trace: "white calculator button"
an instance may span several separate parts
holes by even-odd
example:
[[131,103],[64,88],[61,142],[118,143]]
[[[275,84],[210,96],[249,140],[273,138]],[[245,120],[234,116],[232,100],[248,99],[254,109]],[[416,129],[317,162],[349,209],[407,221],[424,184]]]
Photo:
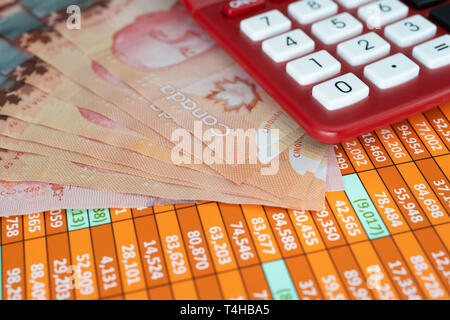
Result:
[[308,85],[326,79],[339,73],[341,69],[341,63],[325,50],[322,50],[287,63],[286,68],[287,73],[291,76],[301,85]]
[[314,86],[312,92],[313,97],[327,109],[331,111],[346,107],[365,99],[369,94],[369,87],[351,72],[346,74]]
[[364,76],[367,78],[380,89],[388,89],[399,85],[411,80],[418,76],[419,72],[419,66],[400,52],[396,54],[373,63],[364,68]]
[[370,1],[372,0],[337,0],[338,2],[346,8],[349,9],[355,8],[361,5]]
[[408,13],[408,7],[399,1],[397,0],[382,0],[373,2],[359,8],[358,13],[359,18],[363,20],[370,29],[377,29],[396,20],[406,17]]
[[312,25],[311,32],[325,44],[333,44],[352,37],[361,33],[363,29],[363,25],[349,13],[345,12],[315,23]]
[[283,32],[288,31],[291,27],[291,21],[287,18],[278,10],[271,10],[243,20],[242,20],[240,24],[240,28],[242,32],[248,36],[251,40],[256,41],[262,40]]
[[303,24],[308,24],[332,15],[336,13],[339,7],[333,1],[327,0],[303,0],[292,3],[288,7],[288,14],[294,18],[298,23]]
[[436,34],[437,27],[432,23],[420,15],[415,15],[392,24],[386,27],[384,31],[384,36],[393,42],[400,47],[405,47],[410,46],[431,38]]
[[358,66],[375,60],[389,54],[390,50],[390,44],[374,32],[370,32],[357,37],[339,44],[337,47],[337,54],[343,58],[346,62],[353,66]]
[[435,69],[443,67],[450,65],[450,37],[449,33],[439,37],[421,44],[414,47],[412,53],[413,57],[430,69]]
[[295,58],[313,51],[315,46],[314,41],[303,32],[299,29],[296,29],[264,41],[262,44],[262,48],[265,53],[269,56],[276,62],[281,62],[289,60]]

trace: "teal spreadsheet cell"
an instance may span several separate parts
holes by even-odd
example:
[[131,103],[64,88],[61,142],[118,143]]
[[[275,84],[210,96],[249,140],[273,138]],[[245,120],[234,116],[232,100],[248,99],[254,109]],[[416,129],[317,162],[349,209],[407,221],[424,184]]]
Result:
[[390,234],[380,215],[371,200],[366,190],[360,180],[357,174],[351,174],[343,177],[345,186],[345,191],[358,217],[362,224],[364,229],[368,235],[369,239],[375,239],[387,236],[391,235]]
[[98,209],[90,209],[88,210],[89,216],[89,223],[91,227],[92,227],[109,223],[111,223],[110,213],[109,209],[105,208],[102,208]]
[[67,220],[68,230],[71,231],[83,229],[89,227],[89,225],[88,210],[67,209],[66,212],[67,216]]

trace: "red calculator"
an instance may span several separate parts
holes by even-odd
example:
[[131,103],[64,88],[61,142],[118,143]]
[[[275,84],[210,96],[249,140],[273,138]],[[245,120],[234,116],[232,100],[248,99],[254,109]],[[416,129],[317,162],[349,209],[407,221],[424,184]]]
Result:
[[450,1],[434,0],[299,0],[183,0],[186,7],[197,23],[274,98],[289,115],[298,122],[309,135],[322,142],[333,144],[401,120],[450,100]]

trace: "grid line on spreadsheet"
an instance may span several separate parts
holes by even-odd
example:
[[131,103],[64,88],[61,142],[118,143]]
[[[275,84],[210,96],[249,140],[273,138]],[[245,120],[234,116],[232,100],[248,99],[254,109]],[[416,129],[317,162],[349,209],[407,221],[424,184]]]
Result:
[[255,256],[256,256],[258,261],[258,265],[262,265],[263,262],[257,249],[257,244],[256,246],[255,240],[252,236],[252,234],[250,226],[249,226],[246,217],[245,219],[244,211],[241,204],[239,204],[239,208],[243,219],[243,223],[246,227],[249,233],[249,242],[250,240],[253,244],[254,249],[255,247]]
[[[245,225],[249,233],[249,241],[253,243],[253,247],[255,252],[255,255],[258,261],[259,262],[251,265],[247,265],[244,267],[248,268],[252,266],[261,266],[261,270],[264,262],[263,262],[257,249],[257,245],[256,245],[254,237],[252,236],[252,232],[250,227],[245,216],[245,214],[241,204],[238,205],[242,217],[242,221],[243,225]],[[270,285],[267,279],[267,277],[265,277],[266,283],[270,291]],[[273,297],[273,295],[271,292],[271,296]],[[219,207],[218,205],[219,209],[220,210],[220,205]],[[221,211],[221,214],[223,214]]]
[[[117,272],[119,279],[121,290],[121,296],[123,296],[127,294],[131,292],[126,292],[124,288],[122,275],[120,271],[120,267],[119,256],[118,257],[119,251],[117,247],[117,243],[116,238],[113,227],[114,223],[120,222],[122,221],[111,221],[110,225],[110,229],[112,234],[114,250],[115,255],[116,253],[117,265],[118,269]],[[97,280],[98,289],[99,295],[99,299],[105,299],[113,297],[119,295],[114,295],[114,294],[110,296],[107,295],[101,298],[100,281],[101,280]],[[91,239],[92,243],[93,251],[95,250],[92,237],[92,233],[91,235]],[[97,227],[101,227],[104,225],[99,225],[101,226],[95,226]],[[89,230],[93,227],[89,226]],[[141,291],[142,289],[138,290],[135,291]],[[139,250],[139,245],[137,249]],[[141,257],[140,255],[140,259],[142,259]],[[95,256],[95,254],[92,255]]]
[[[330,260],[333,266],[336,271],[336,274],[340,280],[343,286],[343,290],[346,292],[348,297],[352,297],[348,289],[344,284],[345,282],[344,280],[338,271],[338,269],[335,260],[330,256]],[[318,223],[316,221],[312,216],[313,215],[310,211],[310,214],[312,218],[312,223],[314,223],[316,227],[319,231],[318,233],[318,237],[321,237],[324,244],[325,244],[325,248],[324,251],[325,251],[330,255],[329,250],[331,249],[326,245],[326,242],[321,233],[319,229]],[[348,247],[348,243],[343,232],[341,230],[345,243],[342,247]],[[367,280],[362,272],[361,275],[367,282]],[[337,222],[336,226],[340,229],[340,227]],[[355,261],[357,263],[358,267],[359,268],[360,268],[359,264]],[[304,255],[306,256],[309,254],[307,253]],[[367,241],[366,239],[362,242]]]
[[[430,257],[428,252],[425,249],[423,245],[419,240],[414,232],[412,232],[412,234],[414,238],[417,242],[419,246],[422,250],[424,254],[425,255],[427,256],[429,261],[430,261],[431,266],[435,269],[432,264],[431,261],[432,261],[432,257]],[[445,282],[445,279],[443,279],[440,273],[435,270],[437,275],[444,286]],[[400,248],[398,248],[400,252]],[[436,234],[438,233],[436,232],[435,232]],[[397,243],[396,245],[398,246]],[[447,251],[448,253],[448,250]]]
[[[303,256],[307,257],[307,250],[306,250],[296,232],[295,232],[291,235],[298,240],[298,244],[302,249],[302,253],[300,254],[294,255],[287,257],[283,257],[282,256],[283,260]],[[294,221],[292,221],[292,217],[286,209],[283,209],[286,214],[286,219],[288,219],[291,223],[294,229]],[[319,284],[319,282],[316,275],[313,271],[312,274],[313,278],[314,276],[315,283]],[[305,259],[310,269],[313,270],[313,268],[309,259]],[[325,296],[320,286],[317,287],[319,288],[317,288],[321,295],[321,297],[325,297]],[[265,213],[267,217],[268,218],[265,206],[262,206]],[[281,255],[284,255],[283,251],[281,250],[280,249]],[[326,249],[322,249],[317,251],[317,252],[325,250]],[[315,224],[314,220],[311,214],[311,217],[313,221]],[[313,251],[309,253],[314,253],[314,251]],[[320,233],[319,231],[319,236],[321,236]],[[273,229],[272,227],[272,231],[273,233]]]
[[[110,229],[112,234],[114,250],[115,254],[116,252],[117,266],[118,268],[117,273],[119,278],[122,294],[122,295],[126,294],[125,289],[124,284],[124,280],[120,271],[119,251],[117,245],[116,237],[113,226],[115,222],[111,221],[110,225]],[[95,250],[94,245],[92,239],[92,232],[91,234],[91,239],[93,248],[93,252]],[[97,281],[99,288],[99,297],[100,295],[100,280]],[[137,246],[137,250],[139,250],[139,246]],[[142,259],[142,257],[140,254],[140,259]],[[109,211],[111,215],[111,211],[109,209]],[[92,255],[95,256],[95,254]]]
[[[396,291],[398,296],[401,297],[401,295],[392,277],[389,272],[386,272],[388,277],[389,277],[391,282],[393,285],[393,289]],[[381,264],[383,264],[383,262],[379,253],[374,246],[373,242],[371,242],[371,245]],[[421,291],[422,295],[425,297],[426,296],[422,289],[418,284],[417,279],[413,279],[416,285],[416,288]],[[391,234],[387,237],[390,238],[395,247],[399,250],[400,254],[402,254],[397,244],[393,238]],[[407,268],[414,277],[414,274],[406,262],[405,264],[405,268]],[[406,257],[402,256],[401,255],[401,259],[402,257],[405,263],[405,258]],[[404,233],[410,232],[412,231],[407,231]],[[385,266],[385,267],[387,271],[387,266]]]
[[[68,226],[66,228],[66,229],[63,233],[67,234],[66,235],[68,251],[68,259],[70,262],[70,266],[73,266],[74,264],[74,262],[72,258],[72,249],[70,245],[70,240]],[[74,300],[76,299],[76,293],[75,288],[72,288],[71,291],[72,291],[72,295]],[[66,220],[67,220],[67,216],[66,215]],[[67,224],[67,222],[66,221],[66,226]]]
[[[135,291],[140,291],[145,290],[145,292],[147,296],[147,298],[151,298],[149,296],[149,292],[150,286],[144,269],[145,267],[144,255],[141,250],[141,246],[139,244],[139,237],[136,229],[135,222],[135,217],[131,212],[131,218],[112,222],[112,226],[115,223],[119,223],[127,220],[131,220],[132,221],[134,237],[135,237],[137,244],[136,249],[139,254],[139,259],[141,262],[143,276],[145,285],[145,289],[137,290]],[[133,290],[126,292],[123,289],[122,294],[129,294],[133,292]],[[163,260],[161,263],[166,263],[164,259],[164,256],[162,254]],[[154,211],[152,207],[153,214],[149,214],[149,216],[154,216]],[[117,249],[117,243],[115,240],[116,251],[119,252]],[[113,229],[113,235],[115,238],[115,233]],[[159,238],[159,234],[158,232],[158,236]]]
[[[143,273],[144,280],[146,285],[145,290],[148,298],[150,298],[149,292],[148,291],[150,288],[149,281],[145,275],[146,275],[145,269],[145,263],[144,259],[145,255],[143,254],[141,250],[141,246],[139,244],[139,237],[136,229],[136,225],[135,218],[133,214],[132,213],[130,219],[132,220],[135,237],[138,243],[137,248],[137,252],[139,252],[139,256],[143,270],[142,269]],[[163,256],[164,261],[160,262],[165,264],[166,263],[164,258]],[[114,222],[110,223],[113,224]],[[153,212],[153,207],[152,210]],[[154,216],[154,211],[153,214]],[[120,220],[123,221],[125,220]],[[141,290],[136,290],[139,291]],[[131,293],[133,292],[128,292]]]
[[[19,240],[6,243],[8,244],[1,245],[3,246],[13,244],[15,244],[29,240],[33,240],[48,237],[50,237],[54,235],[59,235],[67,233],[72,231],[65,232],[67,231],[62,231],[60,232],[54,233],[50,235],[46,235],[35,237],[34,238]],[[422,230],[428,228],[433,228],[435,226],[439,226],[444,225],[450,223],[450,222],[440,222],[442,223],[437,223],[433,225],[431,223],[429,226],[421,227],[405,231],[402,231],[394,234],[401,234],[418,230]],[[352,242],[352,244],[359,243],[367,241],[373,241],[369,239],[370,240],[364,240]],[[157,213],[154,215],[157,215],[169,212],[174,210],[171,210],[163,212]],[[348,245],[339,245],[332,248],[337,248],[342,247]],[[311,251],[311,253],[314,252],[319,252],[324,250],[325,249],[321,249],[319,250]],[[133,218],[130,218],[126,219],[120,220],[123,221],[131,220]],[[298,256],[300,255],[295,255],[291,257]],[[111,223],[115,223],[117,222],[113,222]],[[248,265],[251,266],[253,265]]]
[[47,278],[48,282],[49,294],[50,299],[54,299],[52,290],[51,289],[51,283],[50,274],[51,274],[50,270],[51,266],[49,258],[48,244],[48,240],[46,222],[46,218],[44,213],[41,213],[43,218],[44,238],[45,236],[46,255],[48,274],[49,275]]
[[[63,232],[53,233],[55,234],[41,236],[30,239],[13,241],[3,245],[2,246],[15,244],[26,241],[49,237],[56,235],[66,234],[67,233],[72,232],[70,231],[61,231]],[[434,230],[434,226],[439,226],[447,224],[449,224],[450,222],[440,222],[442,223],[437,223],[433,225],[431,223],[429,226],[419,227],[415,229],[395,233],[395,235],[400,234],[402,234],[419,230],[427,229],[428,228],[433,228]],[[357,241],[350,243],[352,244],[356,244],[369,241],[373,241],[369,239],[367,240],[363,240]],[[346,244],[342,245],[338,245],[330,249],[344,247],[350,245],[350,244]],[[309,255],[309,253],[313,253],[320,252],[325,250],[327,249],[319,249],[321,250],[316,250],[308,252]],[[294,255],[287,258],[302,256],[303,254],[304,253],[296,255]],[[244,267],[256,266],[255,265],[261,264],[261,262],[260,263],[252,264]],[[171,210],[163,212],[157,213],[154,215],[162,214],[168,212],[172,211]],[[120,221],[125,221],[133,219],[131,218],[128,218]],[[111,223],[115,223],[117,222],[113,222]]]
[[[307,255],[319,252],[328,251],[331,249],[329,248],[325,248],[323,249],[309,252],[291,256],[286,259],[289,259]],[[247,268],[257,266],[261,264],[262,263],[255,263],[244,267],[240,267],[241,269],[243,268]],[[352,243],[352,245],[361,243],[366,242],[372,242],[372,240],[363,240],[356,242]],[[165,286],[168,284],[162,284],[160,285],[152,286],[146,289],[152,288],[155,288]],[[342,245],[331,248],[332,249],[347,247],[350,245]],[[178,283],[186,281],[190,279],[182,279],[184,280],[180,280],[171,282],[172,283]],[[211,274],[205,274],[207,275],[202,275],[195,278],[202,278],[211,276]],[[421,228],[416,230],[421,230],[426,229],[431,227],[429,226]],[[411,233],[411,231],[404,231],[400,233],[397,234]],[[229,272],[230,270],[220,272],[216,272],[216,274]],[[135,290],[137,291],[141,291],[145,289],[138,289],[140,290]],[[447,222],[440,224],[448,224],[448,222]],[[386,236],[391,238],[393,238],[390,236]],[[376,249],[375,252],[377,252]],[[357,261],[356,258],[355,261]]]
[[[274,245],[276,245],[277,246],[280,253],[280,259],[275,259],[272,261],[282,260],[285,265],[285,260],[289,257],[285,257],[284,254],[283,250],[281,249],[281,245],[282,244],[278,243],[277,237],[275,236],[275,232],[268,216],[265,206],[262,206],[263,211],[266,217],[268,226],[274,236]],[[299,242],[300,246],[301,246],[300,240]],[[268,263],[270,261],[268,261],[264,263]],[[243,211],[242,209],[242,205],[241,208],[242,212]],[[291,279],[292,282],[292,277],[290,277]],[[270,283],[269,286],[270,288]]]
[[[214,272],[215,277],[216,275],[218,285],[220,289],[220,292],[223,298],[225,297],[224,294],[223,290],[222,285],[218,279],[218,273],[214,264],[213,262]],[[236,264],[239,270],[239,273],[242,279],[242,273],[239,267],[238,260],[235,253],[230,243],[230,250],[232,253],[236,261]],[[203,226],[203,222],[201,220],[198,208],[198,207],[197,203],[195,206],[196,212],[199,217],[200,223],[203,229],[206,230]],[[219,205],[217,205],[218,209],[219,212],[221,216],[221,220],[224,225],[225,226],[225,221],[223,220],[223,216]],[[224,231],[226,235],[227,233],[228,238],[231,239],[230,235],[228,233],[228,228],[227,230],[226,226]],[[211,252],[209,253],[213,260],[213,256]],[[248,288],[246,288],[247,293],[249,298]],[[209,249],[209,245],[206,245],[208,248]]]
[[[401,162],[403,163],[389,165],[378,168],[377,169],[372,160],[368,155],[367,158],[370,161],[374,168],[365,170],[356,170],[350,160],[349,162],[352,166],[356,174],[358,174],[364,172],[375,170],[378,172],[378,169],[384,168],[387,167],[393,167],[397,168],[397,165],[408,163],[414,163],[416,167],[418,167],[417,166],[416,162],[428,159],[433,159],[433,160],[437,165],[445,177],[446,175],[442,172],[442,168],[438,165],[440,164],[436,162],[434,158],[438,157],[442,157],[448,155],[448,151],[447,154],[445,154],[436,156],[432,156],[416,160],[410,155],[408,149],[403,145],[404,149],[410,156],[412,160],[411,161]],[[432,193],[436,196],[437,200],[445,207],[439,198],[435,193],[433,189],[431,188]],[[400,175],[405,183],[407,185],[408,185],[404,179],[403,175]],[[347,153],[344,148],[343,147],[343,151]],[[386,182],[382,179],[383,183],[385,183]],[[387,156],[389,156],[390,158],[390,156],[387,152]],[[403,144],[401,140],[399,141]],[[425,148],[427,147],[424,144]],[[447,214],[448,216],[448,212],[447,210]]]
[[[364,273],[360,264],[356,258],[353,251],[350,248],[350,243],[349,243],[344,231],[343,232],[342,228],[339,223],[336,223],[336,227],[340,229],[345,243],[344,245],[338,245],[332,248],[333,249],[337,248],[346,247],[350,249],[351,250],[349,250],[361,276],[366,282],[366,284],[368,280]],[[336,270],[336,272],[341,278],[342,283],[344,284],[345,282],[343,278],[339,274],[338,269],[336,263],[333,258],[331,260]],[[370,242],[371,242],[368,237],[367,239],[360,241],[354,242],[353,244],[361,243],[369,241]],[[345,285],[344,287],[345,288],[350,298],[351,295]],[[369,289],[368,293],[374,298],[373,294]],[[327,202],[329,207],[331,208],[328,199],[324,200]],[[330,249],[326,247],[326,251],[329,252]],[[356,213],[356,218],[359,219],[358,215]],[[333,212],[329,212],[330,215]],[[361,226],[362,226],[361,220],[360,222]],[[317,222],[316,225],[317,227]]]
[[[164,254],[161,252],[161,256],[164,264],[165,264],[167,272],[167,277],[168,279],[167,284],[163,284],[165,285],[163,286],[168,285],[171,293],[171,296],[174,297],[173,287],[172,287],[171,283],[171,279],[169,273],[169,266],[166,259]],[[148,214],[153,216],[153,218],[157,232],[157,236],[159,240],[161,249],[161,251],[164,249],[161,237],[161,233],[159,231],[159,227],[156,221],[156,214],[154,210],[154,208],[152,208],[152,214]],[[134,221],[135,221],[135,217],[133,213],[131,216],[133,220]],[[147,290],[153,287],[149,286]],[[169,212],[170,210],[169,211],[165,211],[165,212]]]
[[[96,260],[96,256],[94,252],[95,248],[93,238],[90,217],[89,213],[88,212],[88,217],[90,241],[92,249],[92,259],[94,267],[97,266]],[[97,269],[98,268],[94,268],[96,269],[93,275],[97,281],[96,282],[97,290],[99,299],[101,296],[101,291],[100,284],[101,282],[98,276]],[[122,287],[122,291],[124,290],[123,285],[123,284],[120,280],[120,284]],[[115,241],[114,242],[114,246],[116,250],[118,253]],[[119,276],[120,279],[120,272],[118,272]],[[113,240],[114,238],[114,231],[113,233]],[[112,229],[112,224],[110,226]]]
[[[200,293],[198,287],[198,286],[194,280],[196,279],[194,268],[190,260],[188,250],[188,241],[185,241],[185,240],[181,224],[180,223],[177,210],[176,209],[174,205],[174,211],[181,237],[182,238],[185,245],[186,259],[186,263],[190,266],[193,284],[196,291],[197,297],[200,297]],[[203,230],[203,234],[205,239],[205,251],[209,251],[209,247],[206,242],[207,241],[204,228],[201,225],[201,220],[199,216],[200,225]],[[211,267],[212,265],[214,275],[217,275],[214,263],[213,264],[211,260]],[[197,206],[195,206],[195,212],[198,214]],[[212,260],[212,256],[210,252],[210,256]]]

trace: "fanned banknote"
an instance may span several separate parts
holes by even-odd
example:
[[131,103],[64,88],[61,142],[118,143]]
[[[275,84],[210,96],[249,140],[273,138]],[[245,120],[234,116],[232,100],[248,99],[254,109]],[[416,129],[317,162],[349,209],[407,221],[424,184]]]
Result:
[[94,208],[114,208],[143,207],[193,202],[192,200],[178,201],[147,196],[117,193],[95,189],[89,189],[72,186],[48,183],[28,181],[13,182],[3,181],[0,180],[0,216],[6,216],[23,214],[27,214],[35,212],[58,210],[69,208],[89,209]]
[[[1,32],[23,48],[27,49],[49,63],[53,64],[69,76],[80,83],[90,82],[88,86],[104,97],[114,101],[125,102],[117,104],[122,106],[128,103],[128,112],[138,119],[145,119],[145,123],[152,123],[152,127],[167,138],[172,134],[178,123],[177,119],[168,117],[167,113],[163,113],[167,122],[163,124],[160,118],[155,124],[155,109],[160,110],[158,104],[151,104],[152,108],[148,107],[150,100],[143,100],[129,87],[134,87],[119,80],[101,65],[84,56],[72,45],[53,32],[44,32],[45,28],[40,26],[38,22],[32,23],[32,19],[18,9],[12,9],[3,15],[5,20],[7,16],[20,16],[22,21],[29,19],[29,24],[19,26],[20,30],[13,33]],[[249,128],[258,129],[263,132],[272,129],[280,129],[279,139],[281,152],[305,133],[288,117],[281,110],[260,88],[255,85],[251,79],[247,79],[258,96],[264,96],[264,100],[261,100],[249,114],[242,115],[242,119],[247,119],[245,125],[241,121],[236,127],[244,130]],[[260,167],[251,165],[239,166],[213,165],[211,166],[232,180],[241,183],[249,176],[259,172]],[[262,133],[258,140],[258,148],[262,151],[267,149],[267,138]],[[240,90],[234,93],[234,98],[245,98],[248,92]],[[119,87],[112,93],[110,87],[112,83]],[[234,68],[239,72],[244,72],[233,63]],[[28,31],[25,35],[19,37],[18,33]],[[258,127],[250,123],[259,123]],[[66,64],[68,58],[72,63]],[[46,17],[42,19],[49,21]],[[190,66],[193,63],[188,61]]]
[[[285,151],[280,158],[280,172],[269,178],[259,175],[254,175],[246,180],[247,183],[261,188],[268,192],[272,192],[279,196],[288,193],[294,197],[298,197],[304,194],[304,190],[309,186],[314,176],[314,171],[318,166],[322,156],[318,158],[317,154],[323,154],[326,150],[325,146],[303,137],[298,140],[306,140],[302,143],[297,142],[295,149],[295,157],[291,151]],[[86,136],[91,138],[96,134],[92,131],[90,137],[87,130],[80,129],[75,123],[71,125],[72,119],[69,112],[63,112],[57,117],[47,108],[48,112],[50,113],[48,117],[39,117],[46,120],[45,125],[62,130],[70,130],[71,126],[76,129],[70,132],[80,134],[80,130]],[[170,162],[169,154],[169,150],[158,149],[159,144],[153,144],[153,150],[152,151],[143,138],[142,142],[136,142],[128,146],[128,148],[132,147],[134,151],[157,158],[157,159]],[[117,138],[113,135],[103,134],[111,138],[102,140],[99,134],[97,138],[108,144],[108,140],[115,146],[124,147],[119,144],[120,137]],[[24,67],[22,63],[18,68],[8,74],[17,77],[21,74]],[[6,43],[0,43],[0,49],[3,48],[5,52],[11,52]],[[67,110],[70,106],[59,102],[58,106]],[[205,167],[193,167],[201,171],[208,172]],[[12,52],[9,56],[17,56],[18,52]],[[75,106],[72,106],[74,116],[77,112]],[[55,108],[57,100],[53,100],[52,104]],[[16,60],[22,61],[21,55]],[[299,155],[303,155],[302,159],[299,160]],[[93,109],[103,112],[105,115],[104,110]],[[47,122],[53,119],[52,124]],[[68,121],[69,125],[63,123]],[[41,105],[46,104],[41,101]],[[28,122],[33,120],[26,119]],[[13,111],[17,110],[13,107]]]

